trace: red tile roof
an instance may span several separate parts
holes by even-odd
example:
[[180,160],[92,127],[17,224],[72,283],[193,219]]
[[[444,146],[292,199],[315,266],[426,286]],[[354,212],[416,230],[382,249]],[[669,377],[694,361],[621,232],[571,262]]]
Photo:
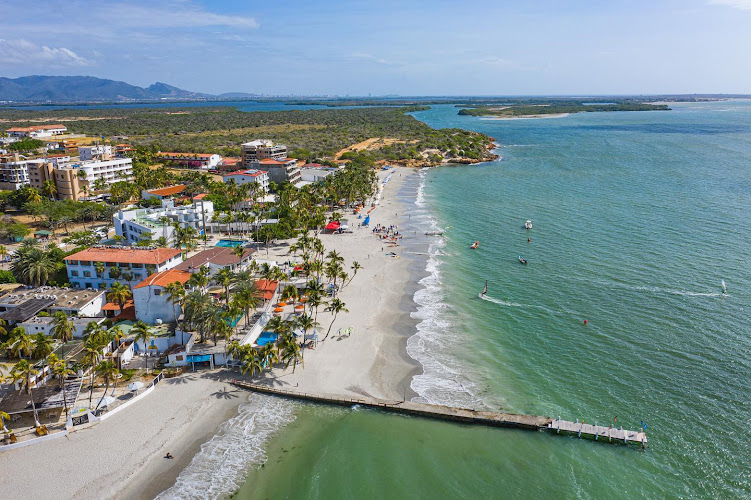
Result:
[[122,247],[123,248],[109,247],[91,247],[91,248],[75,253],[64,258],[65,262],[74,260],[100,262],[108,262],[157,265],[162,264],[181,253],[179,249],[162,248],[150,249]]
[[158,152],[157,155],[161,157],[174,157],[180,159],[199,159],[203,158],[207,159],[214,155],[210,154],[190,153],[163,152]]
[[272,300],[274,292],[277,288],[278,282],[264,279],[262,279],[255,282],[264,300]]
[[262,159],[258,162],[261,164],[276,165],[284,165],[290,162],[296,162],[297,160],[293,158],[288,158],[283,160],[279,160],[268,158],[264,159]]
[[159,272],[151,275],[137,285],[133,287],[135,289],[150,286],[157,286],[164,287],[172,283],[178,282],[184,284],[187,282],[191,275],[189,272],[176,269],[171,269]]
[[255,250],[251,248],[245,248],[241,258],[234,254],[234,247],[215,247],[203,251],[186,260],[177,266],[178,269],[187,271],[191,269],[198,269],[202,266],[210,264],[223,267],[237,264],[242,260],[247,259]]
[[150,194],[158,196],[167,196],[179,193],[185,190],[186,186],[182,184],[178,185],[170,186],[146,191]]
[[202,193],[192,197],[195,200],[203,200],[209,194],[205,193]]
[[247,170],[240,170],[233,172],[223,174],[223,177],[238,175],[242,175],[252,177],[256,177],[264,174],[268,174],[267,171],[252,169]]

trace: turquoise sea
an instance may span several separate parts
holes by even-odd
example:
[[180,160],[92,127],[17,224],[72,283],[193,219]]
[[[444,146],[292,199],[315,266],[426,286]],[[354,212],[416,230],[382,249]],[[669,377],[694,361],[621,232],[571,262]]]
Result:
[[[238,445],[233,453],[216,444],[206,456],[224,464],[212,479],[231,490],[244,481],[228,473],[227,456],[255,462],[235,498],[750,498],[751,492],[751,101],[675,104],[669,112],[583,113],[555,119],[497,120],[459,116],[454,106],[437,106],[414,115],[434,127],[458,127],[484,132],[496,138],[501,160],[474,166],[448,166],[424,171],[401,195],[417,199],[411,217],[415,229],[448,228],[445,237],[430,240],[430,256],[415,299],[417,328],[407,351],[424,365],[425,371],[411,385],[425,401],[578,419],[633,428],[646,421],[650,443],[647,450],[532,432],[474,427],[392,415],[357,408],[341,409],[254,396],[254,403],[223,433]],[[207,471],[186,471],[178,482],[185,492],[207,480]],[[486,279],[489,284],[488,301],[477,297]],[[532,231],[521,228],[526,218],[534,221]],[[529,261],[526,267],[517,262],[519,254]],[[721,280],[727,283],[727,296],[722,295]],[[478,251],[467,248],[480,239]]]

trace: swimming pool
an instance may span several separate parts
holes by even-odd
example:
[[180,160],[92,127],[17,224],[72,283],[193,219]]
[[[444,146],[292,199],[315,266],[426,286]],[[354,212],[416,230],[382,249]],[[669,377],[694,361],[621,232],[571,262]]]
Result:
[[217,247],[236,247],[245,245],[247,242],[247,240],[231,239],[221,239],[214,245]]
[[264,346],[277,340],[278,336],[275,332],[266,331],[261,333],[257,339],[255,343],[259,346]]

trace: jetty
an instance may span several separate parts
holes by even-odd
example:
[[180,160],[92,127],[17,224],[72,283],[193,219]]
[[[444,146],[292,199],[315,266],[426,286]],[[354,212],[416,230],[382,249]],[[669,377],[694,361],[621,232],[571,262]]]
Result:
[[351,407],[357,405],[389,412],[470,424],[538,431],[544,431],[593,439],[607,443],[615,443],[636,444],[645,447],[647,443],[646,433],[613,428],[568,421],[541,416],[497,412],[481,411],[408,401],[386,400],[368,397],[351,398],[335,395],[306,393],[235,380],[230,380],[232,384],[240,388],[256,392],[319,403]]

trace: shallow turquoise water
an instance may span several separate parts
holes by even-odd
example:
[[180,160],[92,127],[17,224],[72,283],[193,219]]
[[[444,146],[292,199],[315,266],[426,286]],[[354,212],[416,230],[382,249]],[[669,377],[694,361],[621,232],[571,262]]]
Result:
[[[236,498],[748,498],[751,494],[751,450],[747,433],[751,415],[750,264],[751,246],[751,103],[745,101],[674,105],[675,111],[642,113],[585,113],[557,119],[498,121],[456,116],[456,108],[441,105],[415,115],[434,127],[459,127],[486,132],[497,139],[502,160],[477,166],[444,167],[423,172],[412,222],[419,227],[448,227],[446,238],[433,240],[424,291],[417,292],[419,331],[410,341],[409,352],[425,365],[425,373],[413,380],[413,388],[427,401],[547,415],[607,424],[616,416],[618,424],[633,429],[646,420],[650,442],[648,451],[532,432],[479,428],[383,414],[367,410],[290,403],[286,409],[297,417],[266,444],[268,464],[251,472]],[[489,281],[489,301],[477,298],[485,279]],[[521,228],[526,218],[534,220],[531,232]],[[480,249],[471,252],[468,244],[480,239]],[[721,279],[727,281],[728,297],[721,294]],[[530,262],[525,267],[516,260],[520,253]]]

